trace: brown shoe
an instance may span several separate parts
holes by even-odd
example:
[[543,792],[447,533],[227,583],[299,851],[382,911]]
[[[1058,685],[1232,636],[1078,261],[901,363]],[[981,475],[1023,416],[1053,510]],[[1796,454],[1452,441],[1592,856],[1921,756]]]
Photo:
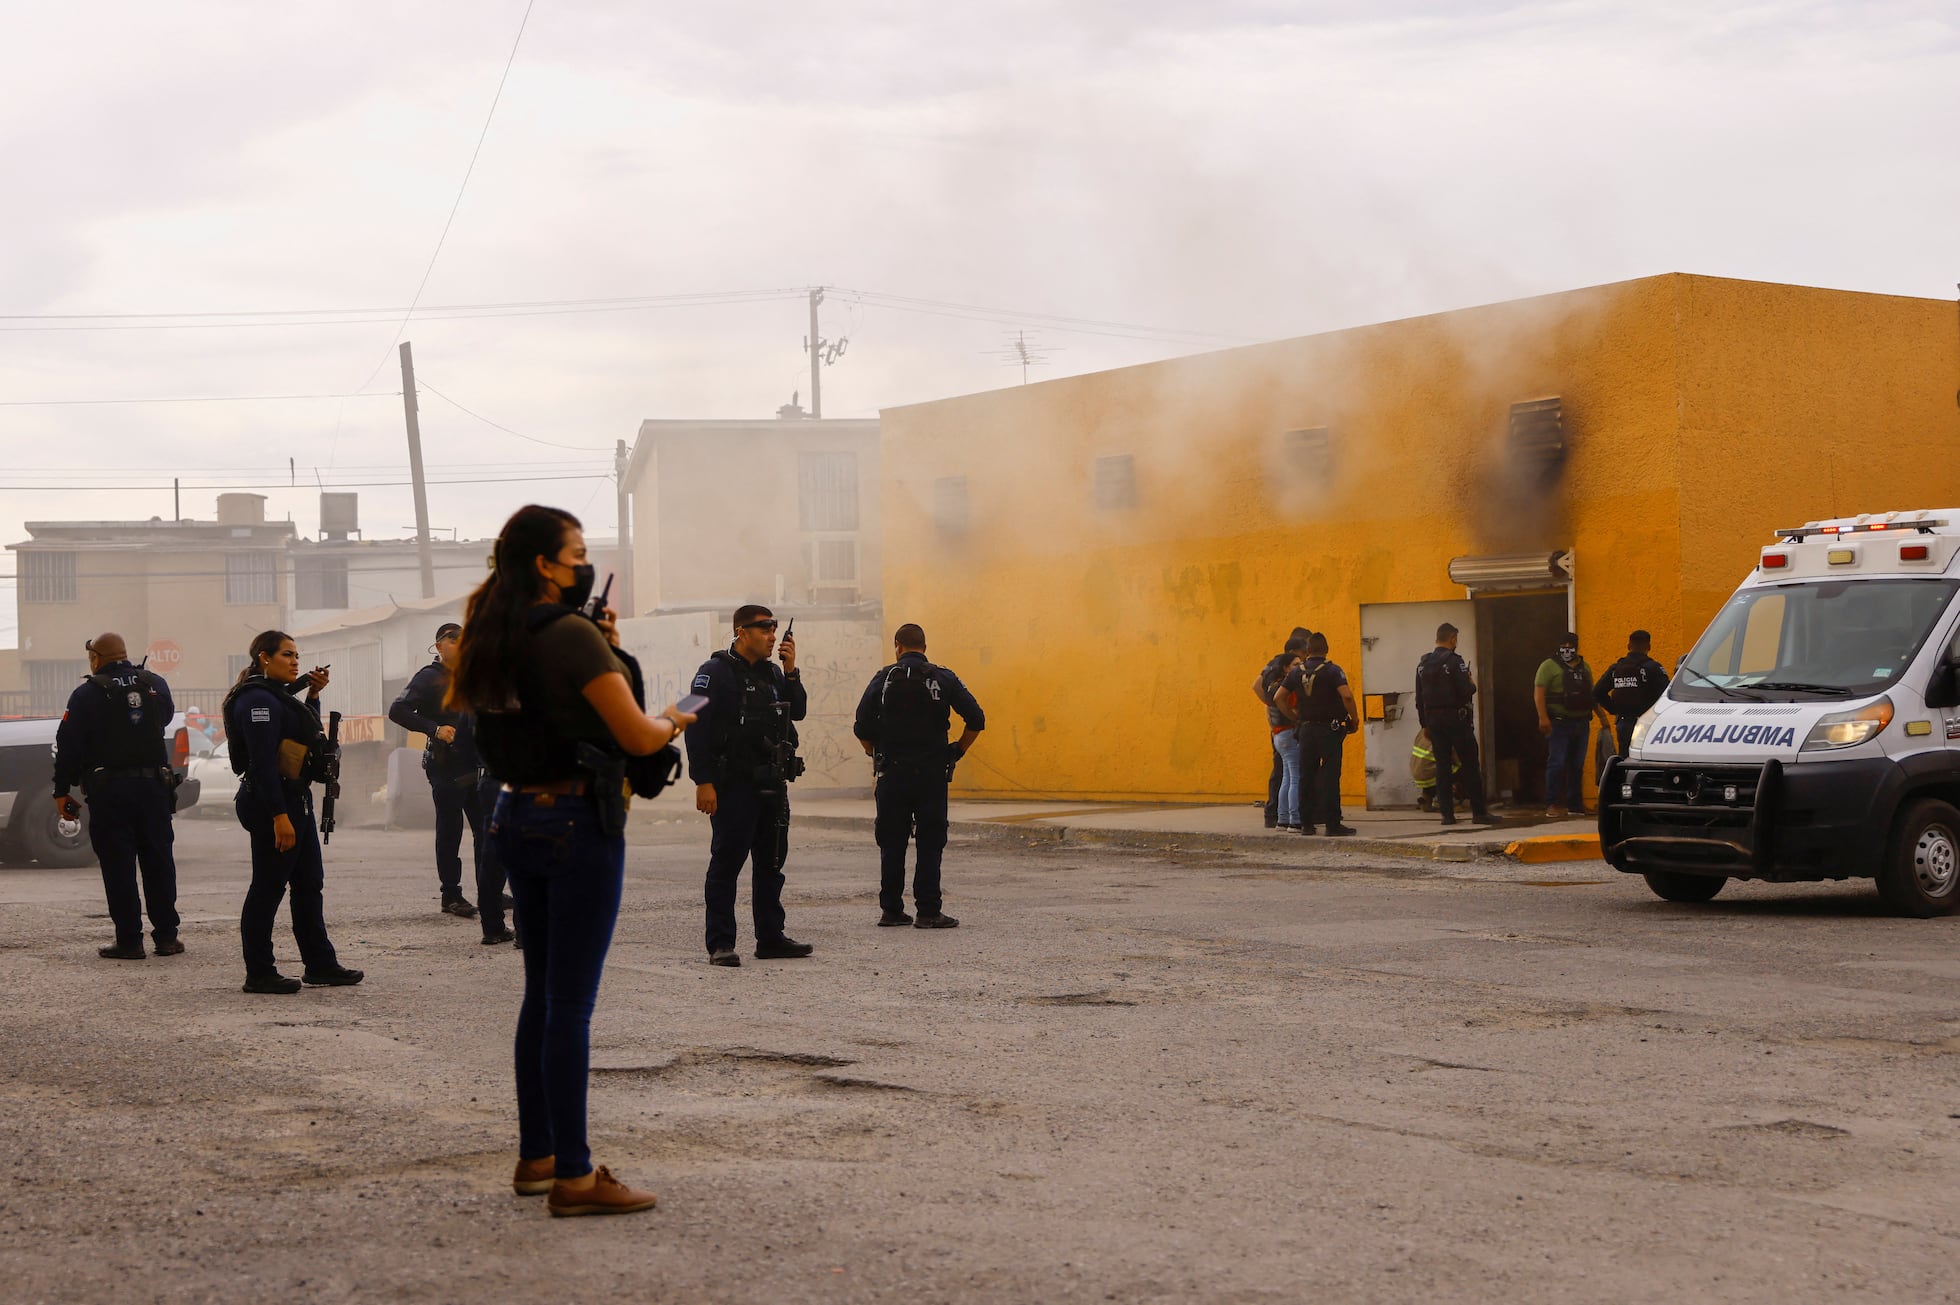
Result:
[[532,1160],[519,1159],[512,1182],[514,1192],[521,1196],[533,1196],[546,1194],[553,1185],[555,1177],[555,1157],[548,1156]]
[[658,1201],[654,1193],[631,1188],[615,1179],[604,1165],[595,1170],[593,1186],[574,1193],[563,1181],[554,1183],[547,1198],[548,1208],[552,1216],[575,1216],[631,1213],[653,1208]]

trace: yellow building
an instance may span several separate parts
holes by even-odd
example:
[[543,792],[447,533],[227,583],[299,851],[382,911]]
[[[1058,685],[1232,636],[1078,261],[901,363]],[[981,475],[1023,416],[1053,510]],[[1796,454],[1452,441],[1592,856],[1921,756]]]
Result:
[[881,416],[887,621],[917,621],[988,708],[990,731],[959,781],[972,794],[1094,798],[1233,799],[1263,795],[1270,746],[1250,681],[1296,623],[1324,631],[1369,707],[1370,724],[1347,745],[1346,798],[1393,806],[1406,797],[1414,664],[1443,618],[1458,624],[1481,686],[1481,736],[1493,785],[1521,801],[1537,797],[1543,761],[1530,695],[1531,677],[1568,624],[1596,672],[1620,655],[1630,628],[1653,631],[1656,656],[1671,666],[1748,569],[1775,528],[1833,515],[1960,502],[1960,326],[1953,303],[1681,275],[1669,275],[888,410]]

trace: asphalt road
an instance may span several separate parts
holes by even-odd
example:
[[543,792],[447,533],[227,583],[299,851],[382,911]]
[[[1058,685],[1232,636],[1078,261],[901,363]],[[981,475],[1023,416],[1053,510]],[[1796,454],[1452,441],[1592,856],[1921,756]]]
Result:
[[[516,1137],[508,1060],[521,958],[478,945],[476,925],[438,915],[426,835],[347,830],[331,847],[327,913],[344,962],[369,971],[361,988],[245,996],[235,923],[246,876],[242,833],[220,822],[179,822],[186,956],[118,964],[93,955],[109,935],[95,871],[0,870],[0,1270],[7,1301],[375,1300],[1164,1301],[1951,1300],[1960,1228],[1960,1043],[1955,922],[1889,919],[1865,886],[1735,887],[1709,906],[1669,906],[1601,866],[1504,868],[1368,860],[1330,851],[1317,863],[993,841],[955,844],[947,873],[957,932],[875,929],[875,856],[860,835],[799,833],[790,868],[790,930],[819,947],[815,959],[711,970],[699,948],[704,829],[693,817],[636,829],[624,911],[595,1022],[592,1130],[596,1160],[661,1194],[658,1211],[613,1219],[554,1220],[507,1188]],[[299,968],[281,916],[281,964]]]

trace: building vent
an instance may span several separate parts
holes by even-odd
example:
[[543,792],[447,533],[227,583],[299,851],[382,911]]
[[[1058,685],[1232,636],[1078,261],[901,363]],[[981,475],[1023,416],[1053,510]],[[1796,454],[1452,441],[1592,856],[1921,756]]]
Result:
[[323,539],[344,540],[360,533],[358,523],[358,494],[342,492],[322,492],[320,496],[320,534]]
[[1451,582],[1475,592],[1558,589],[1569,585],[1574,578],[1572,554],[1569,550],[1555,553],[1472,556],[1452,558],[1447,566]]
[[1510,458],[1523,474],[1526,482],[1539,488],[1547,488],[1557,480],[1567,457],[1567,439],[1562,420],[1562,400],[1556,396],[1513,404],[1509,410],[1508,445]]
[[1134,456],[1129,454],[1097,457],[1094,468],[1094,502],[1098,510],[1117,510],[1133,508],[1137,505]]
[[1285,431],[1281,439],[1281,459],[1288,484],[1301,485],[1325,483],[1333,478],[1333,450],[1330,427],[1315,427]]
[[942,535],[959,536],[967,533],[969,521],[967,477],[953,476],[936,479],[933,488],[933,512],[935,525]]

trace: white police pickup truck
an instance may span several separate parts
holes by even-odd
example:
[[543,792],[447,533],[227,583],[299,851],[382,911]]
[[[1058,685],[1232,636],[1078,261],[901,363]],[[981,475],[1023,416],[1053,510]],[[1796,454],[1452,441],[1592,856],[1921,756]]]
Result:
[[[86,808],[80,821],[63,820],[52,799],[53,753],[59,717],[0,718],[0,862],[35,862],[48,867],[69,867],[90,864],[95,858],[88,839]],[[189,747],[188,733],[180,716],[172,722],[169,744],[169,763],[181,778],[187,770]],[[198,781],[179,779],[175,800],[178,811],[195,804],[199,791]]]
[[1655,894],[1672,901],[1707,902],[1730,877],[1784,882],[1869,877],[1898,912],[1927,918],[1960,908],[1960,510],[1876,514],[1816,522],[1782,531],[1681,664],[1665,695],[1636,725],[1628,756],[1611,760],[1602,779],[1598,818],[1603,856],[1621,871],[1643,874]]

